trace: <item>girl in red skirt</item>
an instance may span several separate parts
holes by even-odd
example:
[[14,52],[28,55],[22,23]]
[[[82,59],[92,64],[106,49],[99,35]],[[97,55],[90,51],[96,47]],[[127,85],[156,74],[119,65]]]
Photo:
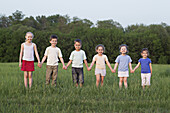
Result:
[[37,49],[36,44],[31,42],[33,41],[32,40],[34,36],[33,33],[29,32],[27,32],[25,37],[26,39],[26,41],[25,42],[21,44],[20,56],[19,61],[19,67],[21,67],[21,71],[24,71],[24,82],[26,89],[27,87],[27,79],[29,76],[29,88],[31,88],[32,84],[32,73],[34,70],[34,51],[36,56],[36,57],[38,61],[38,65],[39,67],[41,66],[40,61],[39,55]]

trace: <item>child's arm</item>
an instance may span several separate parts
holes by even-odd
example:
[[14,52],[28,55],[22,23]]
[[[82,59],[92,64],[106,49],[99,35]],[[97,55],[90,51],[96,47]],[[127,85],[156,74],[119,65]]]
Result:
[[71,59],[65,67],[66,71],[68,67],[72,62],[72,61]]
[[64,61],[62,57],[60,57],[60,60],[63,66],[63,69],[65,69],[66,65],[65,67]]
[[93,66],[95,62],[95,60],[93,60],[89,68],[89,72]]
[[43,64],[47,57],[45,54],[41,62],[41,64]]
[[19,61],[19,67],[21,67],[21,63],[23,52],[24,47],[22,43],[21,46]]
[[149,66],[150,66],[151,75],[152,77],[152,66],[150,62]]
[[114,72],[111,66],[109,61],[107,59],[106,63],[112,72]]
[[131,73],[133,73],[132,66],[131,62],[130,61],[129,65]]
[[37,49],[36,44],[34,44],[34,49],[36,57],[38,61],[38,65],[40,65],[40,60],[39,55]]
[[116,62],[114,66],[113,72],[115,73],[118,65],[118,62]]
[[133,70],[133,72],[140,66],[140,62],[139,61],[137,65]]
[[84,62],[86,66],[87,70],[89,70],[88,64],[86,59],[85,58]]

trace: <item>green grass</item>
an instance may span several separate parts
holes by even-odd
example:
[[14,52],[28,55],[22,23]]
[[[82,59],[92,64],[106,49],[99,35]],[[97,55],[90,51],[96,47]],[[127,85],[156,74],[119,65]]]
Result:
[[28,112],[32,112],[39,113],[46,112],[50,113],[59,112],[74,113],[79,112],[105,112],[109,113],[116,112],[127,112],[131,113],[140,112],[149,112],[147,113],[156,112],[170,112],[170,84],[170,65],[153,65],[153,75],[151,79],[151,87],[143,91],[141,86],[140,69],[137,70],[134,74],[130,74],[128,81],[129,88],[126,91],[125,89],[119,90],[118,83],[118,79],[117,74],[113,73],[107,68],[107,74],[105,78],[103,87],[96,88],[95,83],[94,67],[89,73],[84,67],[85,83],[83,88],[75,88],[72,82],[71,67],[69,67],[67,71],[62,69],[62,65],[59,63],[59,69],[56,88],[50,85],[48,86],[45,85],[45,74],[46,68],[44,63],[43,68],[34,67],[37,69],[33,74],[33,85],[31,89],[25,89],[24,84],[24,76],[17,63],[0,63],[0,112],[10,113],[15,112],[19,113]]

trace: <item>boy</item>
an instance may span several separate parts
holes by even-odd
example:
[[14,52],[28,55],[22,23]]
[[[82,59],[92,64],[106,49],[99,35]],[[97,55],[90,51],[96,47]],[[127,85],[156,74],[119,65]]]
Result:
[[56,82],[58,73],[58,60],[59,62],[58,58],[58,56],[60,60],[63,65],[63,69],[65,68],[64,59],[63,61],[62,54],[60,48],[56,47],[58,37],[55,35],[51,35],[50,40],[51,46],[50,46],[46,48],[44,56],[41,62],[41,66],[39,67],[41,67],[43,63],[46,59],[47,58],[46,74],[46,84],[48,85],[50,82],[50,78],[52,75],[52,85],[56,86]]
[[80,39],[76,39],[74,42],[74,45],[75,49],[71,54],[69,60],[70,58],[70,60],[66,66],[65,68],[66,70],[68,66],[72,63],[72,72],[73,84],[74,82],[77,88],[78,86],[78,82],[81,88],[84,82],[83,66],[83,60],[88,70],[88,67],[86,55],[84,51],[82,50],[81,49],[82,43]]

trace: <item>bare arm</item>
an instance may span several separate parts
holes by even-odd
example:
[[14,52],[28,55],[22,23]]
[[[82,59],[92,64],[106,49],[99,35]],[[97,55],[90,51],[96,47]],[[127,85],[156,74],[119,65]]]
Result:
[[129,66],[131,73],[133,73],[132,66],[131,62],[130,61]]
[[87,70],[89,70],[88,64],[86,59],[85,58],[84,62],[86,66]]
[[20,55],[19,60],[19,67],[21,67],[21,62],[23,54],[24,47],[21,43]]
[[37,49],[36,44],[34,44],[34,49],[36,57],[38,61],[38,63],[40,63],[40,59],[39,56]]
[[93,66],[95,62],[95,60],[93,60],[89,68],[89,72]]
[[140,66],[140,62],[139,61],[137,65],[134,69],[134,71]]
[[117,61],[114,66],[113,72],[114,71],[115,73],[118,65]]
[[65,66],[64,61],[62,57],[60,57],[60,60],[63,66],[63,69],[65,69]]
[[43,64],[47,57],[45,54],[41,62],[41,64]]
[[65,67],[66,70],[68,67],[72,62],[72,61],[71,59]]
[[113,72],[113,70],[111,66],[109,61],[106,61],[106,63],[112,72]]
[[151,75],[152,77],[152,66],[150,62],[149,66],[150,66]]

